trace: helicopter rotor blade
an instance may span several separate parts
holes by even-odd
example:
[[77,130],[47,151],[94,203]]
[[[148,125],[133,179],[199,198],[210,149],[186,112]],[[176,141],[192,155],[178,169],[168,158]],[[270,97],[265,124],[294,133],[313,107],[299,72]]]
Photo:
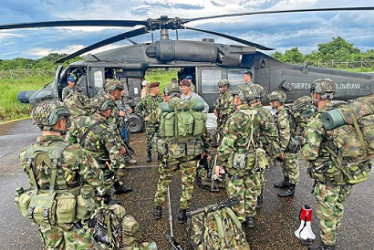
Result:
[[11,29],[35,28],[52,27],[62,27],[85,26],[101,26],[124,27],[133,27],[137,25],[147,25],[148,23],[147,21],[127,20],[69,20],[65,21],[56,21],[36,22],[26,23],[8,24],[0,25],[0,30]]
[[374,7],[341,7],[337,8],[321,8],[305,9],[283,10],[278,10],[260,11],[248,12],[231,14],[227,14],[211,16],[207,16],[194,18],[184,19],[181,20],[181,23],[186,24],[184,23],[195,21],[210,19],[228,17],[244,16],[253,15],[272,14],[285,13],[316,12],[320,12],[341,11],[363,11],[374,10]]
[[129,31],[122,34],[111,37],[79,50],[65,57],[59,59],[54,62],[58,63],[61,63],[67,60],[83,54],[87,52],[116,42],[133,37],[145,34],[150,32],[145,28],[141,28]]
[[189,27],[183,26],[183,28],[206,33],[223,37],[249,46],[251,46],[261,50],[273,50],[273,48],[271,48],[255,43],[239,38],[224,34],[206,30]]

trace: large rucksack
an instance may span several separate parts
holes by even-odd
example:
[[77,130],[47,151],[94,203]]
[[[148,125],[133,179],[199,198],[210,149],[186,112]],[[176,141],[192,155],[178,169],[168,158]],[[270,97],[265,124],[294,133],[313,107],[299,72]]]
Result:
[[157,148],[158,153],[162,155],[167,155],[171,158],[178,158],[186,156],[197,156],[203,152],[203,143],[201,136],[205,133],[206,129],[205,123],[206,119],[206,114],[202,112],[204,105],[204,101],[200,99],[194,99],[183,101],[178,98],[169,101],[161,103],[161,115],[158,135],[155,139],[155,148]]
[[[38,145],[33,145],[26,150],[26,162],[25,169],[28,173],[32,189],[26,191],[18,187],[15,199],[15,204],[20,210],[23,216],[30,219],[36,224],[44,226],[64,225],[70,227],[66,224],[72,225],[80,220],[89,218],[96,208],[96,202],[94,201],[95,193],[92,187],[88,185],[81,187],[77,181],[78,186],[74,187],[68,187],[65,178],[71,178],[63,173],[61,167],[63,150],[69,145],[63,142],[59,141],[47,147]],[[44,171],[40,175],[50,172],[49,188],[40,188],[38,184],[42,185],[43,182],[36,183],[35,167],[38,167]]]
[[247,241],[246,242],[246,237],[241,224],[231,207],[240,201],[236,198],[231,198],[223,202],[198,209],[194,211],[187,212],[188,220],[187,224],[188,238],[189,242],[194,249],[204,250],[213,249],[251,249]]
[[328,138],[332,143],[332,145],[328,145],[324,148],[329,151],[335,164],[341,169],[345,176],[349,184],[356,184],[362,182],[369,178],[370,170],[370,166],[369,161],[374,158],[374,95],[370,95],[370,96],[358,98],[329,111],[322,113],[321,117],[323,125],[327,131]]
[[125,208],[117,204],[109,206],[101,207],[96,210],[95,214],[93,214],[89,226],[94,228],[94,239],[100,244],[101,248],[106,249],[123,249],[134,250],[157,249],[157,246],[155,242],[149,242],[139,243],[140,233],[139,224],[134,217],[126,213]]

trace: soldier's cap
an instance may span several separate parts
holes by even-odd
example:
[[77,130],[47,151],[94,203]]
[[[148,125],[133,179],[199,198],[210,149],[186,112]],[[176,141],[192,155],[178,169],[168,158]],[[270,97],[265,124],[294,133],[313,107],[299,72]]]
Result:
[[123,90],[124,88],[123,84],[118,80],[112,79],[108,80],[105,84],[105,90],[108,91],[112,91],[116,89]]
[[150,88],[158,87],[160,84],[160,82],[151,82],[149,85]]
[[189,79],[193,79],[192,75],[188,75],[184,78],[188,80]]
[[67,81],[73,82],[77,82],[76,81],[75,77],[71,76],[68,76],[67,79]]
[[184,86],[191,87],[191,84],[188,80],[184,79],[180,82],[180,86]]

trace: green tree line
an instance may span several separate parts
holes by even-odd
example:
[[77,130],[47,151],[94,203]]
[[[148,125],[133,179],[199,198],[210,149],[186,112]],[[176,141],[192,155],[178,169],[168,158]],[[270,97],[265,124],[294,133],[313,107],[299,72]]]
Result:
[[309,54],[304,54],[299,51],[298,47],[293,48],[285,51],[286,53],[276,52],[271,56],[280,61],[298,64],[306,63],[317,66],[318,62],[341,61],[357,61],[362,60],[367,61],[374,60],[374,49],[370,49],[365,52],[363,52],[352,44],[347,41],[341,37],[332,38],[332,41],[326,43],[322,43],[317,45],[317,50]]

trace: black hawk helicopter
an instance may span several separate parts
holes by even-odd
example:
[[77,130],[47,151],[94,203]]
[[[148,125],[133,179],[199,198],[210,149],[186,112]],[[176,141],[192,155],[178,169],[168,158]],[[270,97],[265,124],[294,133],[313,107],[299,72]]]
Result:
[[[61,98],[62,89],[66,84],[66,78],[73,73],[78,79],[78,87],[89,97],[94,96],[102,89],[106,79],[113,78],[121,80],[124,84],[130,106],[135,106],[140,99],[141,81],[147,69],[156,68],[179,68],[178,78],[182,79],[187,75],[191,75],[196,86],[196,91],[211,106],[218,96],[217,82],[222,79],[228,79],[232,85],[232,89],[239,85],[243,84],[243,72],[250,70],[253,74],[253,81],[262,85],[267,93],[280,89],[286,92],[288,102],[292,102],[300,96],[309,95],[311,83],[318,78],[330,78],[337,83],[337,99],[346,100],[374,93],[374,76],[366,74],[347,72],[339,70],[313,67],[306,65],[294,65],[281,62],[257,50],[273,50],[268,47],[225,34],[186,26],[190,22],[209,19],[241,16],[305,12],[358,11],[374,11],[374,7],[344,7],[338,8],[279,10],[240,13],[190,18],[185,18],[162,16],[160,18],[143,20],[78,20],[56,21],[10,24],[0,25],[0,30],[12,29],[77,26],[141,27],[106,39],[84,48],[55,62],[60,63],[95,49],[126,39],[132,42],[131,38],[160,30],[160,40],[147,43],[129,45],[86,56],[85,60],[72,63],[65,68],[59,66],[55,75],[55,79],[41,90],[20,92],[17,97],[20,102],[35,104],[45,99]],[[228,45],[216,43],[211,39],[205,39],[201,41],[179,40],[177,30],[188,29],[226,38],[243,45]],[[136,132],[142,130],[142,121],[137,115],[133,113],[130,130]],[[169,37],[169,30],[175,30],[178,38],[172,41]]]

